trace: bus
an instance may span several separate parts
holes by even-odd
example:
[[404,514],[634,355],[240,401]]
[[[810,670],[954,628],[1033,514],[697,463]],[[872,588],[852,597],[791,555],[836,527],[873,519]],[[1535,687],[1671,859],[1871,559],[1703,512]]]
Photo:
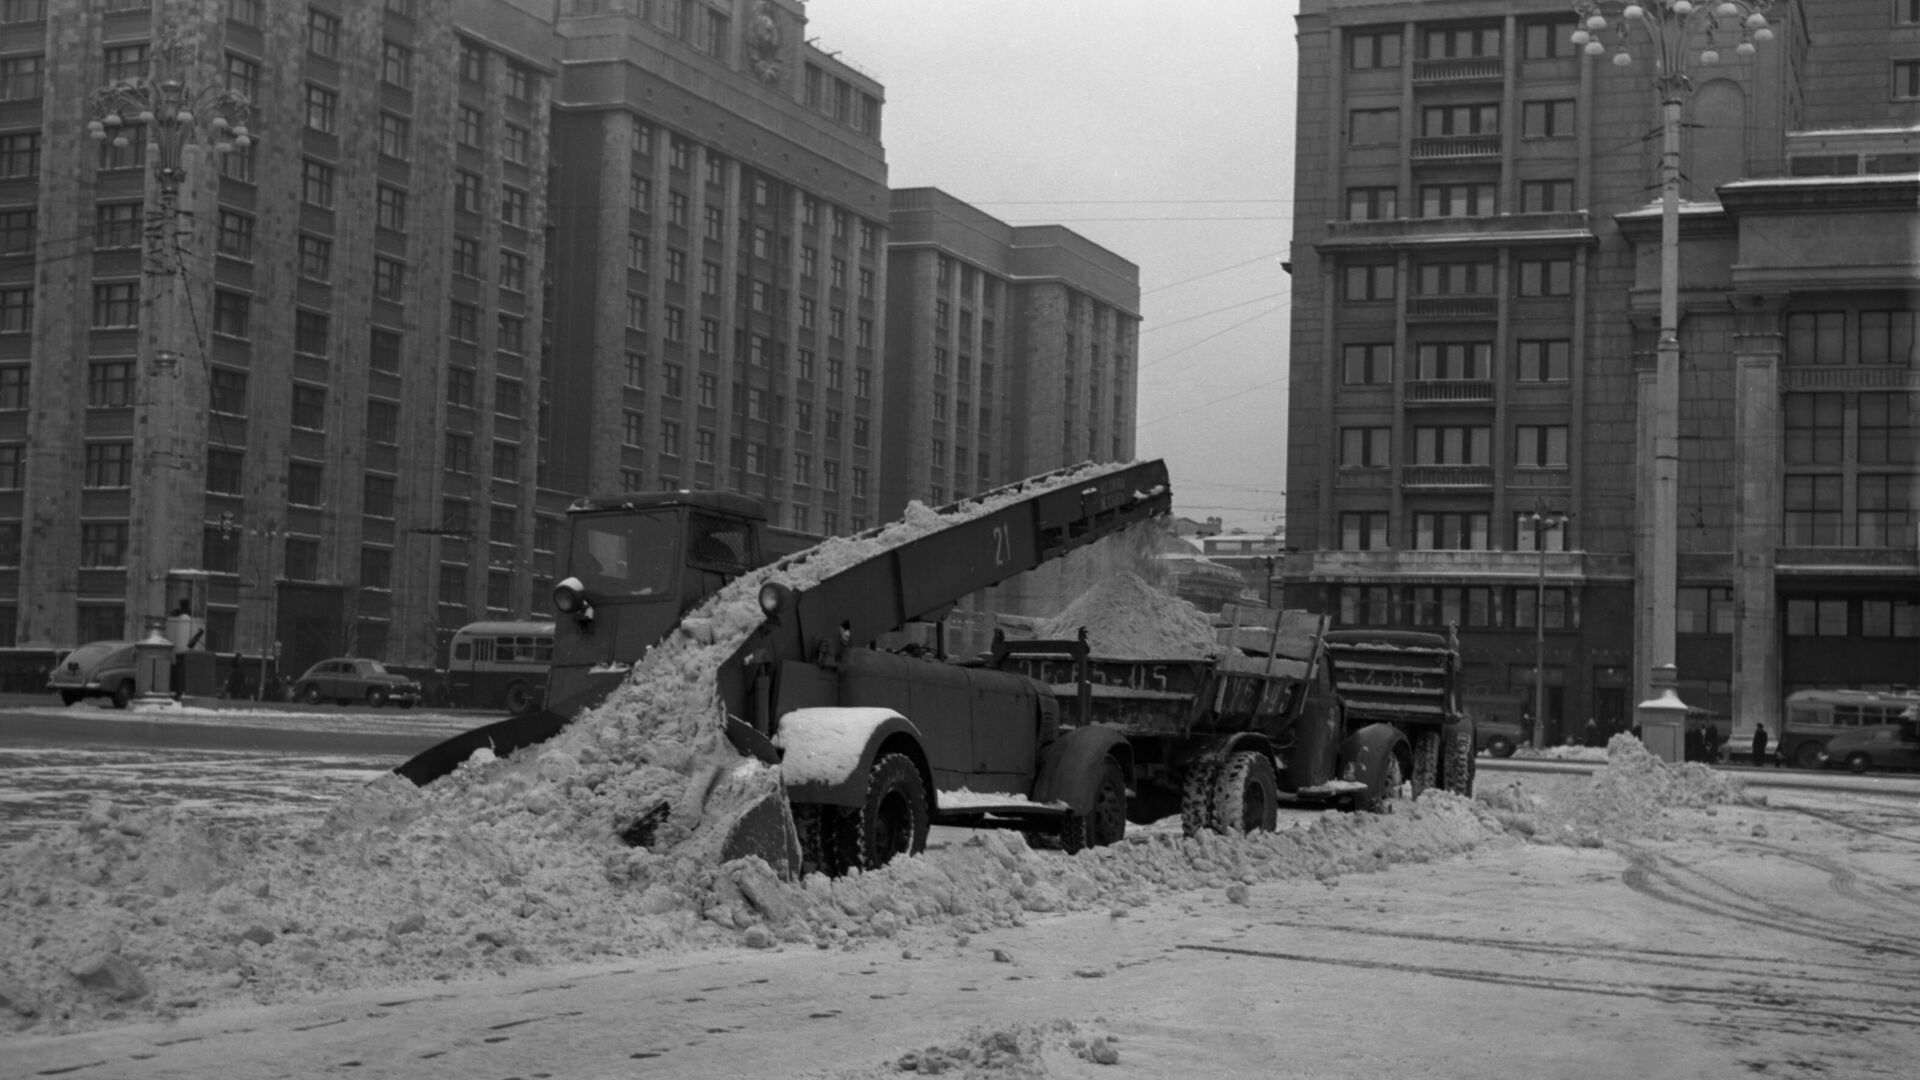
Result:
[[1787,696],[1777,746],[1781,761],[1803,768],[1819,768],[1827,742],[1836,735],[1869,727],[1895,724],[1920,714],[1920,690],[1874,691],[1843,689],[1810,689],[1793,692]]
[[544,697],[553,650],[554,630],[553,621],[483,621],[468,624],[455,631],[448,646],[447,692],[450,706],[467,708],[500,709],[515,715],[538,707]]

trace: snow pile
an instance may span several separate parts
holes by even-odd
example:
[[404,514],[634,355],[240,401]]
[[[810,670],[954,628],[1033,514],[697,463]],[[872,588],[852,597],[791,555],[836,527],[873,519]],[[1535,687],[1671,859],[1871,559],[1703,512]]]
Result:
[[1085,627],[1092,656],[1121,659],[1177,659],[1210,657],[1217,652],[1215,633],[1210,617],[1189,602],[1157,588],[1136,573],[1125,571],[1100,579],[1040,629],[1041,637],[1056,639],[1074,637]]
[[1502,825],[1472,801],[1433,791],[1391,816],[1325,812],[1298,829],[1241,838],[1137,830],[1121,843],[1072,855],[1032,849],[1020,833],[987,831],[872,872],[787,883],[756,858],[720,864],[684,852],[585,842],[530,816],[461,819],[397,778],[378,784],[306,833],[210,827],[175,813],[130,814],[103,802],[54,837],[12,849],[0,891],[0,1008],[14,1030],[71,1031],[243,1000],[275,1001],[346,988],[477,976],[526,966],[719,945],[827,947],[1018,925],[1034,913],[1136,906],[1164,893],[1201,887],[1229,889],[1284,878],[1330,879],[1395,863],[1443,858],[1499,838]]
[[1629,733],[1616,734],[1607,747],[1606,766],[1563,798],[1550,800],[1528,795],[1517,782],[1489,790],[1483,785],[1478,797],[1507,828],[1542,841],[1597,848],[1610,840],[1671,839],[1675,834],[1672,811],[1756,803],[1741,781],[1699,763],[1669,764],[1659,759]]
[[970,1029],[960,1039],[903,1054],[893,1062],[869,1069],[837,1073],[838,1080],[878,1080],[905,1072],[927,1075],[948,1075],[965,1080],[1040,1080],[1053,1074],[1048,1061],[1077,1059],[1102,1065],[1119,1064],[1118,1036],[1107,1033],[1081,1035],[1076,1024],[1068,1019],[1041,1023],[1017,1023],[1005,1026],[981,1026]]

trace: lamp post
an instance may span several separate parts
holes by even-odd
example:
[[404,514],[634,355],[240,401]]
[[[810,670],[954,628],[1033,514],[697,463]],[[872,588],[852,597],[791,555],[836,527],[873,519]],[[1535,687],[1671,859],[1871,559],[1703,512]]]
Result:
[[1535,652],[1533,730],[1530,735],[1535,748],[1545,748],[1545,679],[1544,672],[1545,650],[1545,588],[1549,546],[1546,539],[1547,533],[1565,528],[1571,515],[1549,511],[1541,500],[1535,510],[1522,517],[1533,526],[1534,541],[1539,552],[1534,619],[1536,630]]
[[1693,89],[1693,72],[1719,64],[1728,54],[1745,59],[1774,37],[1766,17],[1773,0],[1650,0],[1621,4],[1608,0],[1575,0],[1574,9],[1582,18],[1571,38],[1591,57],[1609,53],[1608,36],[1613,40],[1612,64],[1625,68],[1635,63],[1634,49],[1644,42],[1653,64],[1651,79],[1660,96],[1662,110],[1660,310],[1653,393],[1641,406],[1649,421],[1651,498],[1648,541],[1641,550],[1649,564],[1639,571],[1650,639],[1644,644],[1654,698],[1672,690],[1676,676],[1677,542],[1680,341],[1678,336],[1680,137],[1684,105]]
[[191,408],[185,383],[204,385],[187,370],[186,358],[199,356],[198,335],[186,335],[189,293],[185,278],[196,231],[191,194],[183,206],[182,191],[203,155],[203,142],[219,153],[251,145],[251,106],[244,94],[219,86],[194,86],[189,77],[199,55],[179,37],[165,32],[154,41],[150,74],[119,80],[92,93],[87,133],[95,142],[123,149],[142,139],[158,210],[145,220],[141,295],[142,363],[136,376],[144,392],[137,399],[138,476],[134,487],[128,559],[131,597],[144,605],[143,619],[150,624],[165,616],[167,571],[177,566],[198,566],[198,529],[192,528],[184,508],[203,496],[199,487],[174,479],[198,477],[205,452],[187,429]]

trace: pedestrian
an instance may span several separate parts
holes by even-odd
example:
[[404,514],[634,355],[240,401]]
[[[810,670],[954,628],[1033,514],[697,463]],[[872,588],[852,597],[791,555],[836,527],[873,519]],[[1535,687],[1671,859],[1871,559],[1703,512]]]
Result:
[[1586,721],[1584,727],[1584,743],[1588,748],[1603,746],[1599,728],[1595,719],[1590,716]]
[[1709,722],[1704,733],[1705,759],[1708,764],[1717,764],[1722,741],[1716,725]]
[[1768,746],[1768,732],[1763,724],[1757,724],[1752,743],[1752,758],[1754,766],[1759,766],[1765,763]]

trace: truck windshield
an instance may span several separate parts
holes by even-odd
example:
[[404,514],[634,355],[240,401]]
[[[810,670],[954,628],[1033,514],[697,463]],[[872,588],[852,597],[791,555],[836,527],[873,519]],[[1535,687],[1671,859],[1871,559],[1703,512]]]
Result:
[[580,579],[589,595],[604,600],[670,597],[675,573],[680,564],[681,516],[675,509],[643,513],[629,512],[575,517],[568,571]]

